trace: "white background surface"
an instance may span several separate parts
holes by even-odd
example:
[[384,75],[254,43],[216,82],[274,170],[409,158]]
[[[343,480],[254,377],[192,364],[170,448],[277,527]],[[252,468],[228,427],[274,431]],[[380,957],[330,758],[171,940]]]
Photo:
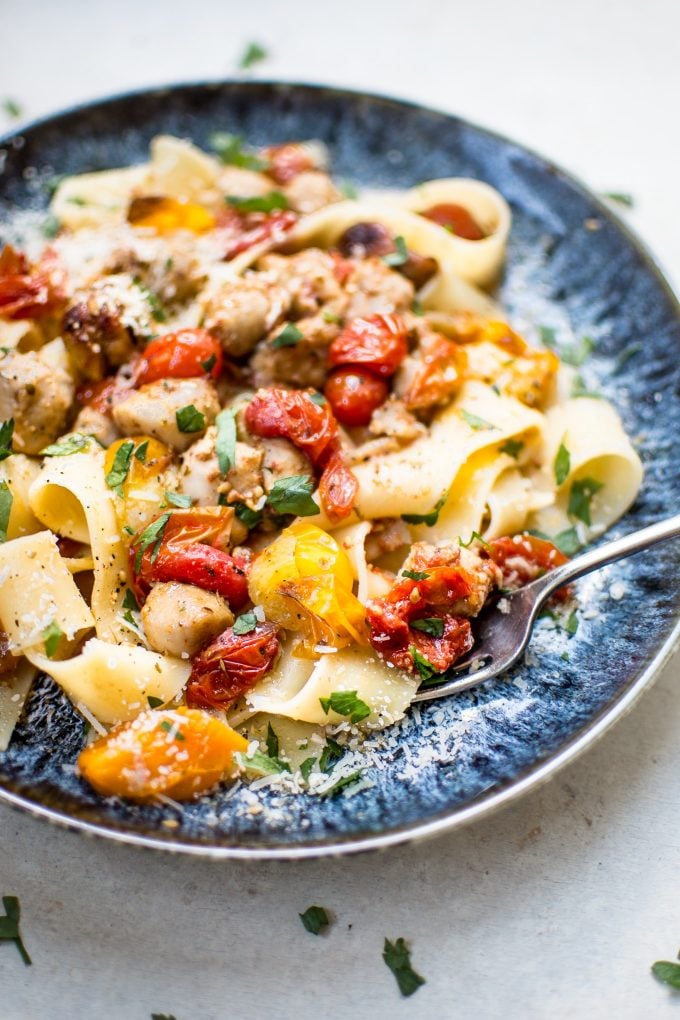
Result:
[[[544,787],[491,819],[433,842],[354,859],[287,865],[215,863],[178,859],[85,840],[0,808],[0,894],[20,895],[25,938],[35,966],[25,969],[12,945],[0,945],[0,1020],[94,1018],[141,1020],[157,1010],[182,1020],[338,1017],[479,1018],[667,1018],[680,1016],[680,996],[653,981],[648,968],[656,958],[674,959],[680,945],[679,847],[680,698],[677,658],[629,716],[587,754]],[[680,276],[677,107],[680,96],[680,6],[673,0],[478,1],[464,4],[452,0],[308,2],[188,2],[0,0],[0,95],[17,97],[29,118],[80,100],[147,83],[229,76],[246,41],[260,40],[272,54],[258,75],[365,87],[424,101],[492,127],[553,157],[597,190],[632,192],[637,204],[629,218],[678,282]],[[384,936],[411,940],[414,964],[428,980],[412,999],[401,1000],[380,955]],[[326,904],[338,918],[327,938],[305,933],[296,915],[312,903]]]

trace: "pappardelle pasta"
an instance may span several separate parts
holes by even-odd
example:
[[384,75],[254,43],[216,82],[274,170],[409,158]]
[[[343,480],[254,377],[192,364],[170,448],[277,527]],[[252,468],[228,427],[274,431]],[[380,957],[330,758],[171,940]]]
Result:
[[427,182],[405,192],[343,197],[328,172],[325,148],[314,141],[253,150],[231,135],[219,134],[213,155],[172,136],[154,138],[147,164],[65,178],[52,196],[52,237],[23,251],[6,244],[0,259],[0,751],[7,747],[34,677],[44,672],[60,686],[91,727],[77,769],[98,792],[138,800],[194,798],[235,777],[281,776],[299,788],[327,792],[328,764],[346,742],[399,721],[421,684],[436,684],[474,645],[474,619],[490,600],[554,567],[625,512],[641,484],[642,467],[612,406],[602,399],[569,395],[569,371],[549,346],[529,343],[509,325],[490,291],[503,269],[512,215],[502,196],[483,182],[455,178]]

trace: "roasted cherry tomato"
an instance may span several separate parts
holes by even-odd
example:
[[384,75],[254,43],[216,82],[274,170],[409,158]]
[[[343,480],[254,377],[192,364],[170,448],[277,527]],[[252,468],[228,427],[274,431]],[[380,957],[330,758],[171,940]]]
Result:
[[338,369],[329,376],[324,389],[325,395],[331,406],[336,419],[346,426],[364,426],[368,424],[374,410],[386,401],[389,391],[388,384],[368,371],[347,367]]
[[234,753],[247,751],[247,741],[224,722],[204,711],[181,707],[173,710],[143,712],[133,720],[117,725],[105,736],[86,747],[79,755],[78,767],[83,777],[103,796],[118,796],[141,802],[149,801],[162,794],[179,801],[191,800],[203,794],[226,776],[235,772]]
[[271,623],[259,623],[255,629],[246,634],[235,634],[231,626],[205,647],[194,657],[191,674],[186,689],[186,696],[188,705],[224,709],[258,682],[272,667],[279,651],[279,643],[276,629]]
[[454,203],[441,203],[421,212],[420,215],[446,228],[453,234],[464,239],[475,241],[484,239],[486,235],[472,215],[465,207]]
[[227,210],[220,224],[230,228],[224,251],[224,260],[229,261],[241,253],[255,246],[267,243],[273,245],[283,242],[288,231],[294,227],[298,220],[297,214],[291,210],[280,210],[267,215],[257,214],[240,215],[234,210]]
[[133,199],[129,206],[127,218],[130,223],[137,227],[152,229],[159,235],[165,235],[184,230],[199,234],[211,229],[215,226],[215,219],[211,212],[199,204],[180,200],[167,196],[142,196]]
[[349,365],[362,367],[383,378],[393,375],[408,353],[406,337],[406,328],[401,318],[395,315],[381,315],[377,314],[363,318],[356,318],[350,321],[332,343],[328,352],[328,363],[331,368]]
[[76,392],[76,399],[81,405],[90,407],[111,418],[113,406],[130,392],[131,387],[128,382],[121,381],[117,376],[109,376],[97,382],[88,381],[79,387]]
[[24,254],[15,250],[11,245],[5,245],[0,254],[0,316],[12,320],[41,318],[54,313],[62,306],[65,300],[65,295],[63,290],[64,274],[58,263],[56,253],[48,248],[37,264],[32,265]]
[[170,581],[190,583],[223,596],[233,608],[238,609],[247,601],[247,562],[226,552],[230,533],[233,509],[221,507],[197,507],[192,509],[169,511],[158,516],[150,525],[136,533],[131,542],[129,552],[129,570],[132,588],[139,603],[143,602],[153,582]]
[[[491,540],[481,551],[500,567],[503,575],[503,586],[510,589],[515,589],[527,584],[551,570],[569,561],[568,559],[552,542],[524,533],[513,536],[506,536]],[[569,587],[560,588],[552,597],[563,602],[569,598],[571,591]]]
[[411,379],[405,393],[400,394],[408,409],[413,410],[426,409],[444,401],[453,396],[460,387],[466,363],[464,351],[455,343],[442,336],[436,335],[421,344],[421,361]]
[[263,150],[263,156],[269,163],[267,172],[278,184],[286,184],[299,174],[303,172],[320,168],[315,160],[313,152],[308,145],[298,142],[289,142],[278,146],[268,147]]
[[218,378],[222,370],[223,358],[221,345],[207,330],[199,328],[191,328],[169,333],[152,340],[145,349],[135,369],[135,385],[139,386],[166,378],[188,378],[208,375],[214,379]]
[[246,409],[245,417],[248,429],[256,435],[266,438],[287,438],[308,456],[314,468],[320,472],[320,493],[324,509],[330,518],[336,520],[346,516],[351,512],[358,485],[354,476],[344,464],[339,439],[337,422],[328,403],[317,405],[312,398],[314,391],[286,390],[273,387],[257,391]]

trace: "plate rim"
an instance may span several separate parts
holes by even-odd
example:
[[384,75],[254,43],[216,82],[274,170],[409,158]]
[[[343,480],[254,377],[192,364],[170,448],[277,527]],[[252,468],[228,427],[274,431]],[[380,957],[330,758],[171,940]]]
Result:
[[[666,639],[638,677],[560,749],[499,788],[483,794],[461,808],[450,810],[425,822],[417,822],[385,832],[330,842],[320,842],[299,846],[214,845],[163,838],[88,821],[39,803],[0,784],[0,803],[68,830],[136,847],[215,860],[295,860],[354,855],[428,839],[454,830],[508,806],[547,781],[591,747],[620,719],[626,715],[658,676],[680,643],[680,622],[678,618]],[[614,224],[645,264],[664,293],[675,316],[680,320],[680,301],[660,260],[626,222],[578,177],[536,150],[501,133],[451,112],[406,98],[389,94],[322,83],[241,77],[187,80],[125,90],[77,103],[31,120],[0,135],[0,146],[11,145],[15,139],[61,119],[136,98],[197,89],[217,91],[234,86],[252,86],[263,89],[337,94],[351,102],[364,99],[431,114],[456,122],[496,141],[515,148],[538,160],[588,199],[600,215]]]

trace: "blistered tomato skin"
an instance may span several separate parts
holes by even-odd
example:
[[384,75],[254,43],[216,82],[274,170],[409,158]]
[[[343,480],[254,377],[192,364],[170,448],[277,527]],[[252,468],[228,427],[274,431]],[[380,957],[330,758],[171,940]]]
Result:
[[[526,533],[513,536],[505,536],[491,540],[481,551],[499,566],[503,574],[503,587],[514,589],[529,583],[551,570],[568,562],[568,558],[550,541]],[[565,601],[571,596],[572,590],[569,586],[562,587],[551,597],[556,601]]]
[[132,721],[120,724],[80,753],[77,764],[81,775],[102,796],[117,796],[143,803],[164,795],[179,801],[192,800],[211,789],[225,777],[235,772],[234,753],[247,751],[247,741],[221,720],[203,711],[183,707],[173,710],[143,712]]
[[187,703],[192,706],[224,709],[258,682],[272,667],[279,653],[279,644],[276,628],[270,623],[261,623],[247,634],[235,634],[232,627],[228,628],[195,656],[186,691]]
[[422,216],[449,230],[454,235],[470,241],[482,240],[486,236],[482,229],[469,211],[461,205],[452,203],[440,203],[420,213]]
[[328,352],[328,363],[331,368],[342,366],[361,367],[384,379],[394,374],[408,353],[406,327],[399,316],[377,314],[351,320],[332,343]]
[[331,406],[337,420],[347,426],[363,426],[368,425],[374,410],[383,404],[387,398],[389,391],[387,383],[370,372],[352,368],[340,368],[329,376],[324,389],[324,393]]
[[65,274],[59,266],[56,254],[53,249],[47,249],[37,264],[32,265],[24,254],[14,249],[7,243],[0,254],[0,316],[11,320],[24,319],[38,319],[56,312],[64,303],[63,283]]
[[135,372],[135,383],[136,387],[167,378],[190,378],[208,375],[216,380],[222,371],[223,357],[221,345],[207,330],[197,328],[180,330],[157,338],[149,343],[137,364]]

